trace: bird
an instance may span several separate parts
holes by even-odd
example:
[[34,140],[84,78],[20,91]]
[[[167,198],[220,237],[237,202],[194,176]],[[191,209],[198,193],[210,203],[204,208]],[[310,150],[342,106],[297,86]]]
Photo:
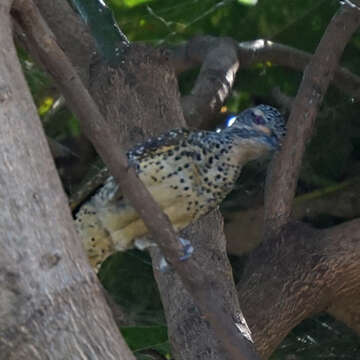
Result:
[[[176,231],[181,230],[218,206],[233,188],[240,174],[242,167],[248,162],[272,153],[280,147],[285,131],[284,118],[276,108],[268,105],[259,105],[247,109],[236,115],[230,117],[223,128],[219,128],[214,131],[192,130],[181,128],[170,130],[162,135],[150,138],[142,144],[137,145],[127,153],[129,165],[134,167],[139,177],[171,221]],[[105,182],[79,209],[75,215],[75,227],[83,242],[91,265],[97,272],[105,259],[116,251],[124,251],[133,247],[136,240],[144,238],[148,231],[144,223],[130,203],[122,194],[114,177],[110,176]]]

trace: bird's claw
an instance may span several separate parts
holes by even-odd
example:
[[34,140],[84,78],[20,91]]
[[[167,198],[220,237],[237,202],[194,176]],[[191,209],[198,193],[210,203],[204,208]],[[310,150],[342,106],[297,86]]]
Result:
[[[179,240],[183,248],[183,251],[184,255],[182,255],[179,259],[180,261],[184,261],[189,259],[193,253],[194,249],[190,241],[181,237],[178,237]],[[161,272],[165,272],[171,269],[171,266],[167,261],[164,256],[162,256],[159,262],[159,269]]]
[[190,257],[194,251],[194,249],[190,241],[181,237],[178,237],[178,238],[180,242],[183,247],[183,249],[184,255],[180,257],[180,261],[184,261],[190,258]]

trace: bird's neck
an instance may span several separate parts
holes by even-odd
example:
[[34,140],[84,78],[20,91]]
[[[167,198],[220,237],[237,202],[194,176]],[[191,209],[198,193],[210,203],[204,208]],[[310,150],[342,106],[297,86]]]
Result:
[[240,166],[244,165],[250,161],[257,159],[269,153],[270,151],[269,146],[259,141],[255,138],[243,139],[233,138],[231,142],[231,148],[227,160],[230,159],[229,162],[234,165]]
[[220,149],[216,149],[216,153],[218,156],[220,162],[225,162],[230,165],[235,166],[241,167],[248,162],[259,158],[265,155],[270,151],[268,146],[258,138],[254,136],[242,137],[233,132],[226,130],[216,134],[218,135],[216,141],[221,144]]
[[256,141],[251,138],[246,139],[234,136],[230,133],[223,132],[217,133],[209,132],[205,139],[204,138],[200,146],[202,151],[196,151],[204,154],[196,163],[206,188],[211,189],[212,193],[221,198],[225,197],[229,191],[231,191],[236,181],[240,174],[242,168],[246,163],[259,157],[268,152],[268,148],[260,142]]

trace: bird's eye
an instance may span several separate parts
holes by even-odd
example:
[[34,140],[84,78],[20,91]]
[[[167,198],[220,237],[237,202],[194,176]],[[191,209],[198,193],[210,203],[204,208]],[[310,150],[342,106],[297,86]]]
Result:
[[265,121],[263,117],[258,115],[253,114],[255,115],[254,119],[254,123],[258,125],[264,125],[265,123]]

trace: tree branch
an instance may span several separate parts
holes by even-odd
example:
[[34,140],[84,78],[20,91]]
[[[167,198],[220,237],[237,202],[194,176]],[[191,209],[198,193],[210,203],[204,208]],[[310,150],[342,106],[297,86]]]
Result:
[[[285,45],[262,39],[240,43],[239,42],[238,53],[241,67],[248,67],[256,63],[270,61],[271,63],[291,68],[296,70],[303,71],[309,63],[313,55],[304,51]],[[360,100],[360,92],[359,88],[360,82],[360,77],[354,74],[346,68],[341,67],[337,67],[334,76],[332,80],[332,84],[342,91],[355,99]]]
[[341,321],[357,333],[358,336],[360,336],[360,286],[357,290],[357,292],[345,298],[339,298],[336,302],[332,303],[330,307],[327,310],[328,313],[338,320]]
[[338,62],[347,43],[360,24],[360,11],[344,4],[330,22],[309,64],[305,70],[298,93],[292,105],[290,116],[287,125],[288,129],[281,152],[274,157],[268,176],[265,195],[265,233],[267,237],[272,237],[289,219],[298,178],[306,143],[310,140],[318,110],[330,82],[334,75]]
[[[209,121],[219,109],[226,99],[230,92],[233,84],[231,74],[235,74],[238,69],[247,68],[257,63],[268,62],[298,70],[303,71],[311,60],[312,54],[299,50],[295,48],[263,39],[238,43],[228,38],[217,38],[210,36],[198,36],[186,43],[172,48],[172,64],[178,74],[201,65],[201,71],[197,79],[191,94],[183,98],[184,114],[190,126],[205,126],[204,121]],[[360,77],[354,74],[345,68],[337,67],[332,81],[333,85],[356,100],[360,101]],[[234,50],[237,52],[234,57]]]
[[[187,56],[191,56],[191,62],[201,64],[200,72],[192,89],[190,95],[187,95],[182,98],[182,104],[185,118],[189,126],[194,127],[206,127],[206,122],[219,112],[221,107],[229,95],[231,91],[239,65],[237,53],[237,45],[235,41],[229,38],[220,38],[206,37],[209,41],[204,44],[203,38],[196,38],[189,42],[186,47],[186,52]],[[185,50],[181,47],[177,49],[177,53]],[[173,59],[176,58],[175,53]]]
[[[295,198],[291,216],[291,221],[295,220],[300,221],[306,218],[311,220],[320,215],[328,215],[334,217],[343,218],[348,220],[360,217],[360,199],[358,195],[360,192],[360,178],[353,178],[351,180],[319,190],[299,196]],[[263,231],[264,207],[260,207],[237,211],[229,211],[223,210],[225,222],[224,229],[227,240],[228,250],[231,254],[242,255],[248,253],[259,245],[262,240]],[[246,237],[247,241],[240,241]]]
[[246,267],[243,277],[238,287],[239,298],[247,320],[252,330],[258,351],[263,358],[268,358],[286,335],[298,324],[304,319],[317,312],[325,310],[330,306],[359,292],[360,288],[360,264],[358,260],[360,249],[360,220],[356,220],[325,230],[315,230],[301,223],[287,225],[279,237],[266,242],[253,252]]
[[[126,157],[119,147],[110,124],[105,121],[65,55],[57,45],[54,38],[31,1],[18,1],[16,3],[17,15],[23,28],[36,49],[39,57],[50,74],[54,77],[69,105],[77,116],[88,136],[92,141],[96,149],[120,184],[121,188],[141,217],[168,260],[180,276],[185,286],[193,296],[202,313],[208,320],[230,359],[258,359],[253,350],[252,344],[244,338],[234,319],[226,312],[219,300],[222,294],[218,293],[218,289],[214,289],[210,280],[199,268],[193,257],[185,262],[179,260],[182,255],[182,249],[170,222],[136,175],[134,169],[128,166]],[[209,299],[209,289],[213,289],[213,298]],[[248,329],[244,328],[244,333],[249,336]]]

